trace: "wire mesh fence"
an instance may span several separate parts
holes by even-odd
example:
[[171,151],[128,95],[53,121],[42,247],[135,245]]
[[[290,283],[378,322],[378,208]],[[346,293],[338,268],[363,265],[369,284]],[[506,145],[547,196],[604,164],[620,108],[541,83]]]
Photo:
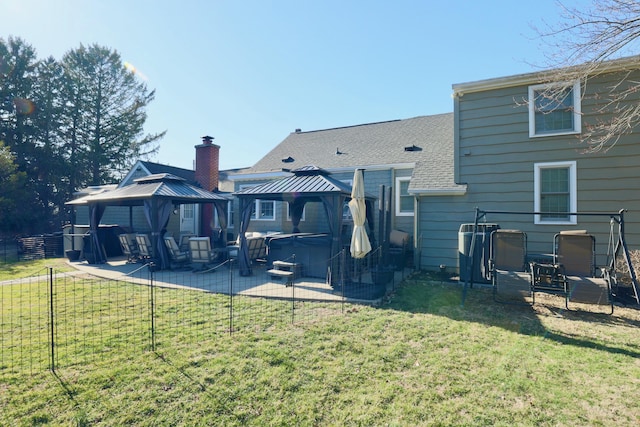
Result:
[[18,247],[17,242],[15,239],[0,237],[0,261],[6,263],[12,261],[18,260]]
[[47,268],[25,279],[0,282],[0,372],[33,372],[92,363],[107,358],[110,352],[125,353],[154,351],[164,357],[178,356],[186,348],[194,348],[237,333],[262,333],[292,325],[302,325],[345,312],[347,304],[356,303],[374,303],[400,280],[405,270],[384,279],[376,278],[376,260],[351,260],[341,255],[328,263],[324,259],[325,277],[304,277],[302,270],[288,277],[274,276],[270,267],[263,263],[253,263],[251,275],[242,276],[231,260],[200,271],[188,269],[155,271],[153,264],[127,264],[123,262],[110,269],[108,265],[93,266],[93,271],[84,270],[62,273]]

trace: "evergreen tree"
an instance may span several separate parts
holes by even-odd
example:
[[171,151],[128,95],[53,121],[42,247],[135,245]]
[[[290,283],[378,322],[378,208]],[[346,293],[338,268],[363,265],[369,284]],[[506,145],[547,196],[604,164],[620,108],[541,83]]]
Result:
[[138,80],[133,72],[126,69],[118,52],[96,45],[86,47],[82,46],[66,53],[62,60],[68,82],[68,105],[71,110],[66,128],[72,131],[73,139],[68,154],[75,157],[75,164],[85,169],[88,175],[76,177],[76,185],[111,183],[121,178],[124,174],[138,158],[157,152],[157,142],[164,134],[143,135],[143,126],[146,119],[145,107],[154,99],[155,93],[147,89],[146,85]]
[[16,214],[25,203],[26,194],[24,192],[24,188],[26,181],[26,174],[19,171],[9,148],[0,141],[0,235],[15,235],[26,228],[29,218],[25,215]]

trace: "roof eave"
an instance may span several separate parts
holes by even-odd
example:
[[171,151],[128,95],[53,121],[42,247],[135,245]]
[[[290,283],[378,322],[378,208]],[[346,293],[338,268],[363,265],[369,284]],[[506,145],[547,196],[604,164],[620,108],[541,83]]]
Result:
[[[466,93],[471,93],[512,87],[539,83],[543,83],[548,80],[551,73],[556,73],[564,69],[559,69],[555,70],[546,70],[509,76],[456,84],[452,84],[453,96],[462,96]],[[598,65],[595,71],[599,73],[612,72],[636,68],[640,68],[640,56],[632,56],[604,62]],[[571,67],[566,67],[567,71],[587,65],[587,64]]]
[[409,189],[407,193],[418,196],[461,196],[467,193],[467,185],[463,185],[456,188],[428,189]]

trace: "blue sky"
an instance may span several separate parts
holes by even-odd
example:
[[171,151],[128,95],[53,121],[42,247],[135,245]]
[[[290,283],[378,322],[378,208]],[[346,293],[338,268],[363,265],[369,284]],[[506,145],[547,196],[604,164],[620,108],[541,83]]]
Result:
[[[420,1],[278,0],[181,1],[151,0],[0,0],[0,37],[18,36],[33,46],[41,59],[50,56],[60,59],[69,49],[94,43],[116,49],[125,61],[133,64],[150,89],[156,89],[156,98],[148,108],[147,133],[168,130],[153,161],[192,169],[195,146],[203,135],[211,135],[221,147],[220,162],[221,169],[251,166],[297,128],[313,130],[452,112],[451,84],[461,83],[534,71],[545,65],[543,46],[531,27],[554,22],[560,10],[553,0]],[[566,0],[566,5],[589,5],[589,0]]]

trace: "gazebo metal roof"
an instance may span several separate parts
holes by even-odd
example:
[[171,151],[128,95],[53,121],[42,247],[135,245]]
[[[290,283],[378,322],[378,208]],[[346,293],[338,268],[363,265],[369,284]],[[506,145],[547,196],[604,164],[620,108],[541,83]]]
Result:
[[142,205],[145,200],[153,198],[170,198],[173,203],[180,204],[213,203],[231,200],[230,195],[210,192],[190,184],[184,179],[171,174],[163,173],[136,179],[134,184],[108,191],[84,196],[66,203],[70,205],[86,205],[94,203],[99,203],[113,205]]
[[[312,199],[320,197],[321,195],[336,194],[340,194],[350,198],[351,194],[351,186],[332,177],[326,170],[313,166],[306,166],[301,168],[291,171],[292,175],[284,178],[274,180],[238,191],[232,194],[239,197],[249,197],[253,196],[256,198],[274,200],[288,200],[301,198]],[[367,195],[367,199],[375,199],[375,196]]]
[[92,250],[96,255],[96,262],[100,263],[106,261],[106,257],[101,248],[100,238],[97,231],[103,213],[107,206],[144,206],[145,214],[151,228],[152,255],[163,269],[169,263],[165,245],[162,241],[163,230],[168,221],[170,204],[213,204],[219,216],[222,230],[226,228],[226,213],[228,204],[231,198],[228,194],[213,193],[188,183],[185,179],[166,173],[161,173],[136,179],[134,184],[107,191],[84,196],[66,203],[75,206],[87,206],[89,210],[89,215]]

